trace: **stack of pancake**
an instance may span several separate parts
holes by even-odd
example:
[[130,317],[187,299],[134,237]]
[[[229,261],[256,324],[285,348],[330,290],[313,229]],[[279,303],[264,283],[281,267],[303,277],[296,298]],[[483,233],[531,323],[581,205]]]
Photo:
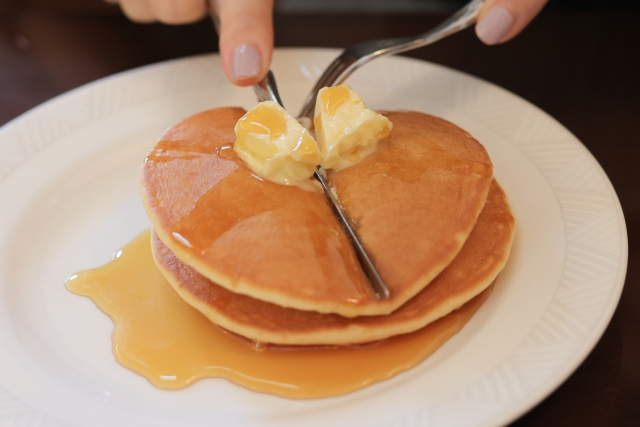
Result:
[[485,148],[467,132],[440,118],[417,112],[384,112],[394,125],[390,135],[380,142],[375,152],[353,166],[328,174],[328,179],[341,204],[390,291],[390,299],[376,299],[347,237],[320,188],[312,180],[301,185],[280,185],[254,175],[231,149],[235,139],[234,126],[245,111],[238,108],[220,108],[199,113],[180,122],[165,133],[144,162],[141,177],[141,192],[144,206],[153,225],[152,248],[157,266],[180,296],[216,324],[256,342],[293,345],[336,345],[364,343],[414,331],[452,312],[487,289],[507,262],[513,238],[515,223],[506,196],[493,177],[493,167]]

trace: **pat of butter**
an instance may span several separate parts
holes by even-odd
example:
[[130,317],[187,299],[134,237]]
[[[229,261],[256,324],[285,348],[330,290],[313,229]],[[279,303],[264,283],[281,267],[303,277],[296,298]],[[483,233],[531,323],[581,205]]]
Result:
[[259,104],[254,108],[246,113],[237,123],[235,127],[236,140],[234,146],[234,150],[253,172],[262,177],[281,184],[293,184],[310,178],[319,164],[321,159],[318,145],[308,131],[275,102],[267,101]]
[[390,133],[393,125],[386,117],[366,107],[360,97],[347,85],[340,85],[334,87],[321,89],[318,94],[315,110],[314,122],[317,141],[320,147],[322,158],[322,166],[326,169],[334,169],[338,170],[355,164],[374,151],[379,141]]

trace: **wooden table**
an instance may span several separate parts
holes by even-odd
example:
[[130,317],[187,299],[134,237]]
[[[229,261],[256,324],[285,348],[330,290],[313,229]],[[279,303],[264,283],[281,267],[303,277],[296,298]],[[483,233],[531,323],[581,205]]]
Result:
[[[490,81],[519,95],[549,113],[578,137],[598,160],[610,178],[622,203],[629,235],[629,264],[626,283],[618,309],[600,342],[576,372],[550,396],[514,424],[518,426],[613,426],[640,426],[640,64],[640,12],[548,9],[516,40],[501,46],[488,47],[481,44],[469,30],[409,55],[457,69]],[[0,11],[0,125],[52,97],[104,76],[150,63],[215,50],[215,35],[208,21],[182,27],[131,24],[114,10],[89,7],[83,12],[72,12],[62,8],[30,7],[16,1],[13,6]],[[369,39],[418,34],[439,22],[444,16],[424,15],[405,16],[355,15],[280,15],[275,18],[277,46],[306,46],[341,47]]]

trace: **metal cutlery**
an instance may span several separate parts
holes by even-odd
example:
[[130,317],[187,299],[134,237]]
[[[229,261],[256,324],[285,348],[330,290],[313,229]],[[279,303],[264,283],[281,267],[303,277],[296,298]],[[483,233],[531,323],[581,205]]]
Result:
[[[314,174],[315,179],[319,181],[336,215],[346,232],[350,240],[365,274],[369,280],[373,291],[377,298],[389,298],[389,291],[358,237],[356,233],[342,209],[337,198],[326,181],[324,171],[319,165]],[[253,87],[259,102],[268,101],[273,101],[284,107],[278,92],[275,77],[270,69],[267,74],[260,82],[256,83]],[[210,11],[211,17],[218,32],[220,28],[220,21],[217,11],[218,6],[216,0],[210,0]]]
[[356,70],[372,60],[379,57],[404,52],[426,46],[474,24],[485,0],[472,0],[446,20],[428,32],[412,37],[374,40],[357,44],[347,48],[327,67],[306,99],[299,116],[313,119],[314,110],[318,91],[324,87],[341,84]]

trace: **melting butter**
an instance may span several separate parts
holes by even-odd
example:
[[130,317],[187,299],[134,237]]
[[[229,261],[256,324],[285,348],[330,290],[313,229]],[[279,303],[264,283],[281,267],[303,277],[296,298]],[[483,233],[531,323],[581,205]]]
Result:
[[108,265],[74,274],[65,284],[71,292],[89,297],[114,323],[112,341],[115,358],[123,366],[147,378],[154,386],[164,389],[181,389],[203,378],[217,377],[225,378],[248,389],[290,398],[317,398],[344,394],[389,378],[418,364],[461,329],[489,295],[489,289],[454,312],[417,331],[366,345],[335,347],[287,347],[257,343],[241,338],[214,325],[206,317],[182,300],[174,291],[157,268],[151,255],[150,232],[146,231],[119,251]]
[[353,165],[372,153],[377,146],[379,141],[389,134],[393,126],[390,120],[384,116],[366,107],[359,95],[347,85],[340,85],[329,88],[324,88],[319,91],[316,103],[314,121],[317,142],[320,147],[322,159],[322,166],[326,169],[334,169],[338,170]]
[[262,177],[281,184],[295,184],[311,177],[320,161],[320,154],[318,146],[308,130],[299,123],[275,102],[267,101],[259,104],[254,108],[246,113],[238,122],[235,128],[236,138],[234,150],[253,172]]

